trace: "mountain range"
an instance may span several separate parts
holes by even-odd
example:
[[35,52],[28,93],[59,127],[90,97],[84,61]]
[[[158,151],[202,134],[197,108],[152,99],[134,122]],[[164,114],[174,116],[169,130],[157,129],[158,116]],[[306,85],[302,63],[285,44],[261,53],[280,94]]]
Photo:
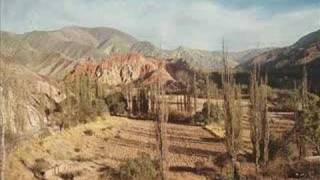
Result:
[[[183,82],[187,82],[187,78],[193,77],[192,68],[216,70],[222,67],[221,58],[222,54],[218,51],[212,51],[200,50],[182,47],[172,50],[161,49],[149,42],[139,40],[128,34],[112,28],[98,28],[68,27],[53,31],[37,31],[21,34],[16,34],[8,32],[1,32],[0,73],[9,73],[12,81],[18,84],[10,84],[9,96],[4,96],[0,98],[12,98],[14,103],[7,109],[20,108],[18,104],[26,104],[25,109],[21,109],[22,115],[28,124],[27,129],[33,130],[40,129],[41,119],[46,121],[59,116],[59,114],[52,116],[44,115],[40,103],[45,103],[45,107],[55,113],[56,106],[65,98],[62,89],[57,82],[66,82],[79,74],[84,73],[91,76],[96,82],[113,86],[131,83],[144,86],[154,83],[161,82],[174,89],[184,86]],[[291,46],[279,48],[254,49],[241,52],[228,52],[230,63],[235,67],[238,63],[237,69],[247,71],[256,64],[269,73],[271,85],[286,85],[286,82],[293,82],[301,77],[302,66],[306,64],[311,88],[319,91],[320,67],[320,30],[303,37]],[[0,91],[9,85],[4,83],[9,76],[0,74]],[[18,127],[11,122],[13,129],[18,132]],[[35,121],[30,121],[30,117]]]
[[[221,52],[217,51],[211,51],[187,48],[181,46],[172,50],[162,49],[146,41],[141,41],[134,37],[128,34],[112,28],[102,27],[91,28],[72,26],[57,30],[49,31],[34,31],[21,34],[17,34],[9,32],[1,32],[2,42],[1,53],[6,56],[14,57],[19,62],[33,69],[39,70],[39,65],[44,63],[48,65],[50,61],[54,62],[58,59],[74,61],[79,61],[90,58],[95,61],[99,61],[115,54],[133,53],[139,53],[145,56],[160,59],[164,59],[173,61],[182,60],[186,62],[196,69],[216,70],[222,67]],[[229,64],[234,66],[266,51],[270,49],[257,49],[238,52],[229,52]]]
[[271,80],[275,86],[283,86],[288,87],[288,84],[285,82],[291,83],[291,86],[294,86],[292,82],[301,80],[303,67],[304,66],[306,67],[308,75],[309,85],[312,90],[316,92],[320,90],[320,70],[320,29],[301,38],[293,44],[289,46],[280,48],[276,48],[262,53],[241,64],[237,68],[238,70],[245,71],[250,70],[255,64],[260,66],[262,70],[267,72],[272,79]]

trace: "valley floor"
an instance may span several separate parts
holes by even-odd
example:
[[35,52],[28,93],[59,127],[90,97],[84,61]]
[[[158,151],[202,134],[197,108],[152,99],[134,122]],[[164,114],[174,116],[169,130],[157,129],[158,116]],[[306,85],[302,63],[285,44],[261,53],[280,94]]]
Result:
[[[99,179],[102,174],[111,169],[117,169],[120,163],[122,163],[137,156],[139,152],[146,152],[155,157],[155,139],[154,122],[150,121],[130,120],[126,118],[108,116],[105,120],[101,120],[69,129],[61,133],[57,133],[48,137],[30,142],[10,154],[7,173],[7,179],[11,180],[28,179],[35,179],[34,175],[32,171],[35,167],[36,162],[46,161],[47,166],[44,172],[45,179],[61,179],[60,177],[71,172],[77,175],[75,179]],[[172,124],[168,124],[169,144],[169,152],[170,179],[205,179],[208,172],[213,173],[217,173],[221,170],[212,164],[212,160],[222,155],[225,151],[224,142],[199,126],[192,126]],[[202,163],[200,171],[195,166]]]

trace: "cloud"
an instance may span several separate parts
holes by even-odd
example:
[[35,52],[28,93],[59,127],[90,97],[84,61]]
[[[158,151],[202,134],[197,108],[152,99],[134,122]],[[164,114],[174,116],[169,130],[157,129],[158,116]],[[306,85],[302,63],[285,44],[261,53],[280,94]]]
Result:
[[[227,41],[229,49],[234,50],[241,50],[255,47],[260,43],[260,47],[271,46],[280,46],[287,45],[292,43],[302,36],[312,31],[319,29],[320,25],[320,8],[311,3],[314,6],[303,6],[303,8],[297,9],[288,5],[281,5],[281,7],[288,7],[283,12],[278,10],[275,5],[261,4],[254,3],[250,0],[242,1],[247,3],[238,4],[241,2],[234,0],[230,1],[230,7],[218,1],[200,0],[123,0],[57,0],[53,1],[41,0],[4,0],[4,10],[2,16],[2,29],[21,33],[34,30],[50,30],[60,28],[64,26],[76,25],[93,27],[98,26],[104,26],[113,27],[131,34],[139,39],[150,41],[156,45],[166,48],[175,48],[181,45],[194,48],[202,49],[219,50],[221,45],[221,41],[224,36]],[[276,9],[278,13],[273,13]]]

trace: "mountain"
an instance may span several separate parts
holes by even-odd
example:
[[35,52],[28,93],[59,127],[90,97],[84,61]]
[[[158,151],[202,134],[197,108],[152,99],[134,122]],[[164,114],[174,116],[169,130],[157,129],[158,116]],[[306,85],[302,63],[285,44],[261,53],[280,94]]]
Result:
[[319,80],[320,74],[319,70],[320,66],[320,30],[318,30],[300,38],[297,42],[290,46],[279,48],[273,49],[254,57],[253,58],[237,67],[237,69],[242,70],[248,70],[253,67],[254,64],[259,64],[262,70],[269,72],[270,76],[274,76],[273,80],[277,79],[276,84],[285,84],[285,79],[290,80],[297,80],[301,79],[302,67],[304,65],[306,65],[308,74],[309,74],[309,79],[311,83],[312,89],[317,91],[320,89]]
[[[221,59],[221,52],[215,51],[198,50],[185,47],[179,47],[176,49],[170,50],[162,49],[153,45],[152,43],[145,41],[141,41],[128,34],[112,28],[103,27],[91,28],[72,26],[57,30],[49,31],[34,31],[22,34],[17,34],[6,32],[2,32],[2,39],[3,47],[1,47],[2,54],[13,57],[23,64],[33,69],[39,62],[46,61],[48,64],[46,57],[57,56],[59,53],[63,59],[68,59],[74,61],[78,61],[89,58],[99,61],[115,54],[124,54],[134,52],[158,59],[166,59],[174,61],[182,60],[188,63],[193,67],[198,68],[203,68],[209,70],[215,70],[221,68],[222,64]],[[256,50],[252,51],[248,50],[243,52],[229,52],[229,59],[230,65],[234,66],[252,56],[252,54],[256,55],[262,52]]]
[[[140,54],[136,53],[131,53],[123,55],[118,54],[104,60],[99,63],[95,62],[89,60],[78,63],[72,72],[67,76],[66,75],[65,81],[72,81],[84,74],[88,75],[98,83],[101,84],[105,84],[110,87],[114,87],[120,85],[125,85],[134,83],[137,87],[138,85],[147,86],[152,84],[154,85],[158,83],[169,86],[174,87],[178,84],[174,78],[175,76],[176,78],[175,71],[171,71],[174,67],[177,71],[177,63],[174,63],[159,59],[155,59],[150,57],[146,57]],[[187,69],[180,66],[182,69],[187,70]]]
[[263,67],[269,69],[278,69],[292,67],[301,65],[306,64],[311,64],[318,60],[320,56],[320,29],[307,35],[299,39],[297,42],[290,46],[286,47],[273,49],[265,52],[259,55],[254,57],[248,61],[240,65],[238,68],[243,69],[248,69],[254,65],[254,64],[258,64]]

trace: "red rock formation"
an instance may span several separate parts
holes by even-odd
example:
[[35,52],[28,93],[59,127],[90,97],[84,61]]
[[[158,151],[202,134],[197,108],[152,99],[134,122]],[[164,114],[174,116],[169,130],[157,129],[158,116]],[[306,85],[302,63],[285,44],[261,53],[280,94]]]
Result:
[[135,53],[130,54],[122,55],[115,55],[105,60],[99,64],[93,62],[89,60],[83,62],[76,66],[75,70],[71,74],[67,79],[73,79],[81,74],[87,74],[96,79],[101,83],[107,84],[113,86],[130,83],[141,79],[143,84],[147,84],[161,82],[165,84],[169,81],[172,82],[174,80],[168,72],[167,73],[166,66],[167,62],[163,60],[159,60],[152,58],[145,57],[139,54]]

